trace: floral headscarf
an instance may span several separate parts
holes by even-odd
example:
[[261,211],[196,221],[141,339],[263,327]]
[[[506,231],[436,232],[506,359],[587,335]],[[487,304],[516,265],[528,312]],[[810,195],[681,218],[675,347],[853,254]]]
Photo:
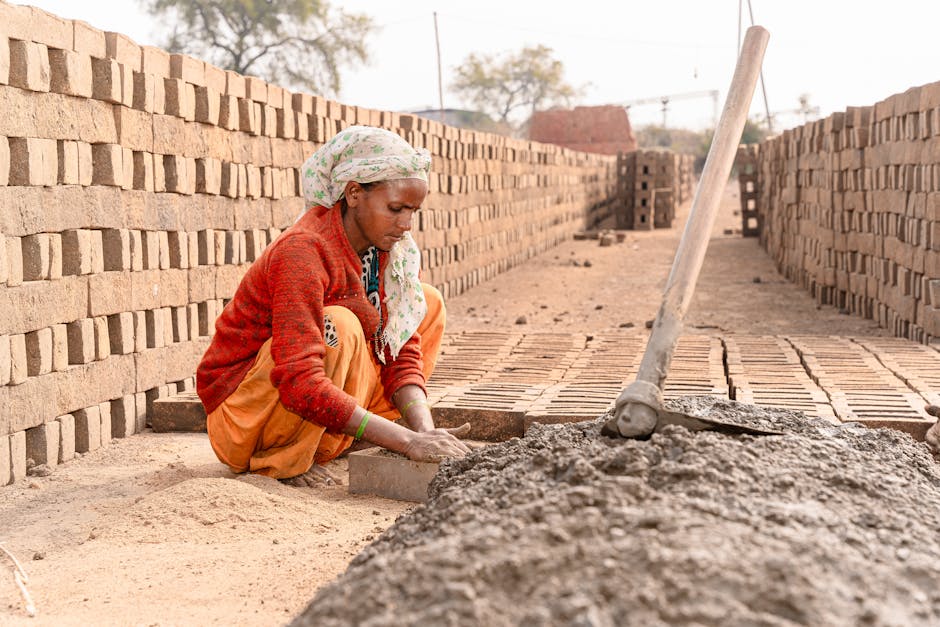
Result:
[[[374,127],[351,126],[339,133],[313,154],[302,166],[302,186],[305,202],[305,211],[313,206],[331,207],[343,197],[346,184],[351,181],[366,183],[412,178],[427,182],[432,158],[426,149],[416,149],[395,133]],[[394,360],[401,348],[414,334],[427,312],[427,307],[419,277],[420,251],[410,232],[406,232],[401,240],[393,245],[384,275],[385,301],[388,318],[384,327],[382,341],[389,349]],[[377,356],[384,364],[384,350]]]

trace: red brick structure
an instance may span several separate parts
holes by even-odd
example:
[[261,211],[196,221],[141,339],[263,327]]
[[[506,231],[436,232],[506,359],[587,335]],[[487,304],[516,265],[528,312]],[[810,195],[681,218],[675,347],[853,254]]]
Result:
[[535,141],[554,144],[580,151],[610,155],[615,155],[619,152],[630,152],[636,150],[637,145],[625,107],[614,105],[577,107],[572,110],[556,109],[534,113],[531,120],[529,138]]

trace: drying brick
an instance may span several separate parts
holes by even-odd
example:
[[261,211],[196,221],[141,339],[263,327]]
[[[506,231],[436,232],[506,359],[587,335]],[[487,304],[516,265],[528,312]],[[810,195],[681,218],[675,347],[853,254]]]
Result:
[[71,414],[67,414],[56,417],[56,420],[60,426],[58,459],[60,464],[75,458],[76,446],[75,416]]
[[67,323],[68,356],[70,364],[86,364],[95,360],[95,351],[96,347],[95,340],[95,325],[93,319],[89,318],[84,318]]
[[25,431],[26,437],[26,456],[37,464],[45,465],[50,468],[57,466],[59,459],[60,435],[60,423],[56,421],[51,421]]
[[16,185],[55,186],[58,178],[57,145],[55,139],[29,138],[9,138],[10,163],[9,178],[10,185]]
[[4,435],[5,436],[0,436],[0,486],[8,485],[11,481],[11,469],[10,446],[10,441],[9,437]]
[[23,256],[23,281],[36,281],[50,278],[50,234],[40,233],[23,237],[21,241]]
[[51,326],[52,338],[52,371],[59,372],[66,370],[69,364],[68,359],[68,350],[67,327],[66,323],[59,323]]
[[28,376],[37,376],[50,373],[53,369],[53,344],[52,329],[48,327],[34,331],[25,334],[27,369]]
[[75,450],[79,453],[86,453],[96,450],[101,447],[102,442],[101,431],[101,415],[99,406],[95,405],[77,411],[72,414],[75,420]]
[[57,181],[59,185],[75,185],[80,184],[79,151],[79,146],[77,142],[66,140],[59,140],[57,143]]
[[[121,104],[123,96],[123,87],[121,69],[118,63],[112,59],[92,58],[93,98],[116,104]],[[131,84],[133,87],[133,80],[131,76]]]
[[13,334],[9,336],[10,350],[10,374],[9,381],[11,385],[16,385],[24,383],[28,376],[28,361],[25,334]]
[[26,478],[27,474],[26,436],[25,431],[18,431],[8,436],[10,456],[10,481],[14,482],[22,480]]
[[9,77],[9,84],[22,89],[37,92],[48,92],[50,88],[50,69],[48,52],[46,46],[35,42],[15,40],[10,40],[9,45],[10,62]]
[[50,91],[75,97],[90,98],[93,93],[93,79],[92,60],[90,56],[69,50],[51,49],[48,52],[49,56],[50,76]]

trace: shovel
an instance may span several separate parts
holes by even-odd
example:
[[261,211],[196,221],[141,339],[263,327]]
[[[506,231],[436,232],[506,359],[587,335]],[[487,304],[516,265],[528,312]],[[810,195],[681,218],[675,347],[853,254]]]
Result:
[[681,332],[683,320],[692,298],[724,187],[728,179],[745,123],[769,36],[768,31],[761,26],[752,26],[747,31],[721,117],[715,132],[687,223],[680,242],[645,352],[635,381],[622,391],[616,402],[614,416],[601,431],[607,435],[636,438],[648,437],[652,432],[668,424],[678,424],[693,430],[711,429],[735,433],[769,434],[775,432],[744,427],[708,417],[697,417],[668,411],[664,408],[662,388]]

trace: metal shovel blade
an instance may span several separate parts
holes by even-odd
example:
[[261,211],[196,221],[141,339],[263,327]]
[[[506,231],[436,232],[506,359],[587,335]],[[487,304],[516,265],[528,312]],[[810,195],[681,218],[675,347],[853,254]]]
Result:
[[661,409],[658,412],[658,419],[655,431],[660,431],[664,426],[671,425],[681,426],[691,431],[699,431],[708,430],[733,435],[783,435],[784,432],[743,425],[706,417],[698,417],[678,412]]

